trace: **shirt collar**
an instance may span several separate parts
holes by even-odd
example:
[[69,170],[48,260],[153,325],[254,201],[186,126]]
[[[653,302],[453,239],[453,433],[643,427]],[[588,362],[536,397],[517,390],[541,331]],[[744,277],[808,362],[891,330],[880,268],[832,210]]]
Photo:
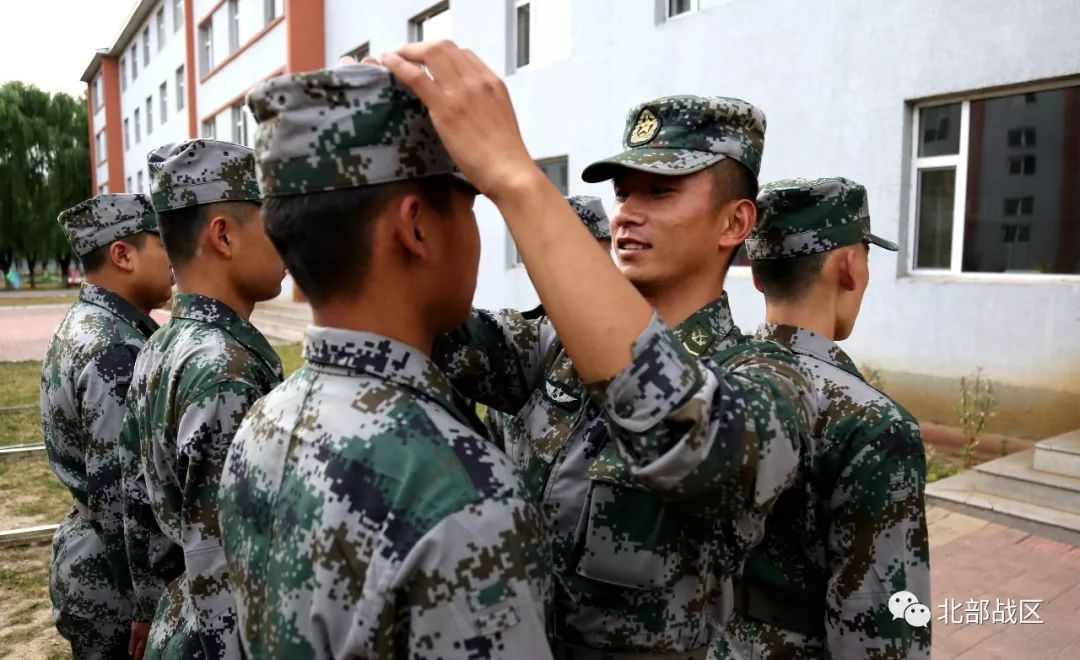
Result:
[[809,329],[787,325],[771,323],[764,323],[758,327],[757,337],[778,343],[794,353],[812,357],[833,365],[862,379],[862,375],[852,360],[840,347],[837,343]]
[[445,375],[430,358],[414,347],[376,333],[310,325],[307,331],[303,349],[304,358],[314,366],[342,370],[347,375],[366,375],[396,384],[414,391],[438,404],[467,426],[477,429],[469,406],[453,387]]
[[174,298],[172,314],[173,319],[182,319],[211,324],[226,331],[241,344],[261,358],[280,377],[284,374],[280,359],[264,335],[249,322],[245,320],[227,305],[215,299],[198,294],[180,292]]
[[690,353],[697,357],[706,356],[714,352],[729,335],[738,334],[738,329],[734,324],[726,292],[720,297],[699,310],[681,323],[674,331],[676,335]]
[[88,283],[83,283],[80,290],[79,301],[100,307],[110,312],[138,330],[143,336],[148,337],[158,329],[158,324],[147,314],[140,310],[120,295],[106,288]]

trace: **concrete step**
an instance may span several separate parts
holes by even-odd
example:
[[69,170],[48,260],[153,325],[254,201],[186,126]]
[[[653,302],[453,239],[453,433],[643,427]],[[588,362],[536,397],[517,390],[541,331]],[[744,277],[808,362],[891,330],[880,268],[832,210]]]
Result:
[[305,303],[282,303],[270,301],[272,302],[260,303],[256,305],[254,312],[267,315],[284,318],[303,320],[310,322],[312,318],[312,312],[310,306]]
[[974,483],[977,477],[972,470],[958,475],[929,484],[926,489],[927,506],[934,505],[1019,529],[1041,536],[1080,547],[1080,514],[1050,507],[1018,500],[977,490]]
[[271,301],[257,304],[251,318],[252,323],[272,341],[284,343],[292,343],[302,341],[308,325],[313,320],[310,306],[305,303],[296,303],[281,301]]
[[1040,471],[1080,479],[1080,429],[1039,442],[1035,447],[1034,468]]
[[1036,450],[1031,449],[978,465],[970,473],[974,479],[974,487],[979,492],[1064,511],[1080,513],[1080,480],[1055,473],[1036,470],[1033,466],[1033,460]]

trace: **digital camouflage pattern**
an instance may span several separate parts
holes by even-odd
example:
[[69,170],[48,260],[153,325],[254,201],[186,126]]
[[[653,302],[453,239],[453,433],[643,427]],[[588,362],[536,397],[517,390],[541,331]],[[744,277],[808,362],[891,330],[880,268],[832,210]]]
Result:
[[862,185],[841,177],[814,179],[791,179],[772,182],[762,187],[757,200],[758,219],[745,244],[748,259],[755,260],[787,258],[824,252],[865,241],[891,251],[899,250],[896,244],[873,235],[870,231],[870,219],[866,189]]
[[221,488],[221,518],[246,651],[257,658],[549,658],[543,606],[550,596],[550,574],[538,511],[527,503],[510,461],[480,435],[479,423],[442,374],[421,351],[373,333],[310,326],[304,345],[306,364],[255,406],[237,433]]
[[141,194],[101,194],[80,203],[60,213],[57,221],[76,254],[81,257],[100,247],[106,246],[115,241],[145,231],[158,232],[156,216],[148,198]]
[[160,212],[219,202],[238,201],[260,202],[261,198],[255,178],[254,156],[251,149],[241,145],[209,139],[201,138],[164,145],[150,152],[147,157],[147,163],[152,203],[156,211]]
[[[125,650],[132,613],[131,586],[124,553],[118,436],[126,408],[125,400],[137,355],[144,342],[159,327],[150,317],[113,291],[87,283],[82,285],[78,301],[72,305],[52,336],[42,368],[40,394],[42,430],[49,464],[59,480],[71,491],[76,508],[62,521],[54,536],[49,588],[54,620],[63,635],[70,640],[76,657],[108,656],[117,648]],[[124,628],[123,646],[116,646],[116,626]]]
[[766,125],[764,113],[752,104],[735,98],[680,95],[659,98],[637,105],[628,112],[623,140],[624,152],[589,165],[581,174],[584,181],[594,183],[613,178],[620,169],[626,168],[666,175],[686,175],[702,170],[726,158],[732,158],[746,167],[756,178],[760,170]]
[[255,136],[259,187],[266,197],[334,190],[455,173],[456,167],[439,139],[425,105],[382,66],[357,64],[305,73],[281,75],[256,85],[247,95],[247,104],[259,125]]
[[757,336],[790,349],[812,381],[816,419],[809,450],[802,458],[797,483],[779,499],[767,521],[765,539],[751,551],[740,585],[734,591],[736,611],[711,655],[716,658],[929,658],[931,629],[912,626],[889,613],[888,600],[897,591],[910,591],[923,603],[931,602],[927,527],[924,497],[926,474],[925,455],[918,424],[908,411],[866,382],[850,358],[836,343],[811,331],[786,325],[764,324]]
[[613,651],[676,653],[705,649],[721,614],[720,587],[742,562],[748,548],[761,536],[763,520],[773,501],[793,479],[800,449],[808,383],[789,354],[774,344],[749,340],[734,326],[725,296],[706,306],[671,331],[656,316],[632,346],[632,362],[613,379],[584,387],[547,318],[529,320],[513,310],[474,311],[465,325],[436,342],[436,361],[466,396],[510,415],[505,434],[528,490],[541,505],[551,540],[556,583],[553,632],[559,642]]
[[609,220],[599,197],[580,195],[566,197],[575,212],[589,230],[593,237],[597,239],[611,239]]
[[[282,368],[278,357],[262,334],[223,303],[197,294],[177,293],[170,322],[152,336],[139,355],[128,400],[133,428],[140,439],[140,451],[147,498],[160,531],[183,552],[183,573],[168,586],[156,609],[146,656],[171,657],[171,649],[201,649],[207,658],[238,658],[241,654],[234,601],[229,589],[226,561],[219,528],[217,493],[228,448],[239,425],[251,404],[281,382]],[[152,568],[164,558],[160,554],[152,559],[134,557],[131,562]],[[133,536],[153,540],[153,530],[142,529]]]

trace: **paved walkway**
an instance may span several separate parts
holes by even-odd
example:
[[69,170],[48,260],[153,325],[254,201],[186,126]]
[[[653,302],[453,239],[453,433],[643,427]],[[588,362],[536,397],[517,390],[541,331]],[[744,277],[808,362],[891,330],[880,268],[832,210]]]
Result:
[[[44,358],[52,334],[68,309],[69,304],[48,304],[18,307],[0,307],[0,361],[39,360]],[[168,319],[170,312],[155,309],[152,315],[160,324]]]

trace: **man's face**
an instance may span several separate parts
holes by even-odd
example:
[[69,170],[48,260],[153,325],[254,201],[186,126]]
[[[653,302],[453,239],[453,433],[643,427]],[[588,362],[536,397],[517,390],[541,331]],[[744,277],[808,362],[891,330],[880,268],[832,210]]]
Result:
[[237,280],[245,296],[254,301],[270,300],[281,292],[281,282],[285,274],[285,266],[279,254],[266,233],[261,214],[261,206],[251,202],[246,218],[236,223],[235,230],[239,245],[234,246],[236,256]]
[[132,249],[134,268],[133,272],[136,294],[139,299],[136,303],[145,309],[150,309],[158,307],[171,297],[174,280],[170,263],[159,234],[155,232],[146,232],[141,247]]
[[480,254],[480,236],[474,212],[475,191],[462,186],[455,186],[451,189],[449,209],[443,222],[436,225],[440,230],[439,243],[440,247],[437,268],[442,290],[439,297],[438,321],[442,331],[449,331],[461,324],[468,317],[476,287]]
[[611,225],[615,260],[623,274],[637,287],[645,291],[677,287],[689,277],[714,272],[718,282],[722,279],[725,265],[717,241],[722,223],[722,209],[716,202],[713,176],[706,170],[683,176],[668,176],[628,170],[614,181],[616,199]]

